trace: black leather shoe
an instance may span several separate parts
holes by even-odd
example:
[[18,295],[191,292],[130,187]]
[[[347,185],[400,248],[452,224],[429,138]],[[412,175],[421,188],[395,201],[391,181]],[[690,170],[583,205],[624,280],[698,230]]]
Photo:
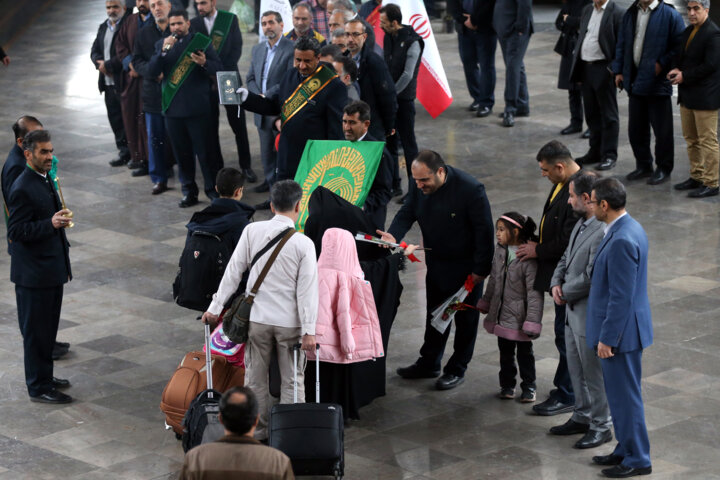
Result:
[[[514,115],[514,117],[529,117],[530,115],[529,111],[525,111],[519,112],[521,111],[516,111]],[[498,118],[504,118],[504,112],[498,115]]]
[[638,168],[627,174],[626,179],[630,181],[632,181],[644,178],[649,177],[653,174],[652,170]]
[[594,430],[590,430],[579,440],[574,444],[574,448],[579,449],[587,449],[594,448],[608,442],[612,440],[613,438],[612,432],[609,430],[602,432]]
[[415,364],[405,367],[397,368],[396,373],[403,378],[408,379],[436,378],[442,373],[438,370],[434,371],[425,369]]
[[253,192],[258,193],[265,193],[269,191],[269,185],[266,180],[259,185],[255,186],[252,190]]
[[625,478],[642,475],[648,475],[652,473],[652,467],[650,466],[641,468],[637,468],[620,465],[615,466],[607,469],[603,469],[601,472],[603,475],[609,478]]
[[674,185],[673,188],[680,191],[697,189],[703,186],[702,182],[699,181],[692,178],[688,178],[688,179],[680,183]]
[[607,466],[620,465],[625,457],[619,455],[609,454],[610,455],[598,456],[592,456],[592,462],[598,465]]
[[581,138],[585,139],[589,139],[591,135],[589,128],[582,133]]
[[590,154],[586,154],[586,155],[576,158],[575,161],[578,165],[583,166],[601,162],[600,161],[600,157],[597,157]]
[[408,194],[407,193],[397,198],[396,201],[397,204],[404,204],[408,196]]
[[268,200],[265,201],[258,204],[254,205],[255,210],[270,210],[270,201]]
[[492,113],[492,109],[489,107],[485,106],[485,107],[478,108],[477,112],[476,113],[476,117],[483,118],[488,116]]
[[514,116],[512,113],[506,112],[503,115],[502,125],[505,127],[513,127],[515,123]]
[[401,187],[396,187],[391,190],[391,197],[396,197],[401,196],[403,195],[403,191]]
[[51,355],[53,360],[58,360],[68,353],[69,349],[69,345],[67,348],[56,344],[56,345],[53,346],[53,350]]
[[164,182],[161,182],[154,184],[152,191],[152,195],[158,195],[168,190],[168,185]]
[[586,434],[589,430],[589,425],[580,423],[575,421],[569,418],[563,425],[555,426],[550,428],[549,433],[553,435],[557,435],[561,436],[579,434],[581,433]]
[[59,389],[63,388],[67,388],[71,386],[70,381],[66,379],[62,379],[54,377],[52,379],[52,384],[54,388]]
[[561,135],[567,135],[571,134],[580,133],[582,130],[582,126],[576,126],[572,124],[560,131]]
[[53,404],[65,404],[70,403],[74,400],[68,395],[63,393],[56,390],[52,390],[46,393],[36,396],[31,396],[30,399],[33,402]]
[[473,112],[478,110],[479,108],[479,104],[478,102],[474,102],[468,107],[468,111]]
[[537,415],[544,416],[551,416],[563,413],[571,412],[574,408],[574,405],[564,403],[552,397],[550,397],[545,401],[539,404],[533,406],[533,410]]
[[147,166],[144,165],[132,171],[131,175],[132,177],[136,177],[147,176],[149,172]]
[[615,167],[617,160],[613,158],[605,158],[600,164],[595,167],[595,170],[602,171],[610,170],[611,169]]
[[709,187],[706,186],[690,192],[687,196],[691,198],[702,198],[714,196],[717,196],[719,192],[719,187]]
[[670,179],[670,174],[666,173],[658,167],[648,180],[646,184],[653,185],[658,185],[667,181]]
[[435,386],[437,390],[448,390],[456,387],[464,382],[464,377],[460,377],[452,374],[445,374],[436,380]]
[[199,203],[198,198],[197,196],[187,195],[185,195],[178,204],[180,208],[187,208],[195,205]]
[[127,167],[132,170],[134,170],[143,166],[143,162],[142,161],[138,161],[135,160],[127,162]]
[[70,343],[66,342],[55,341],[55,346],[69,350],[70,346]]
[[251,167],[249,167],[245,169],[242,169],[242,172],[249,183],[256,183],[258,179],[258,178],[256,174]]
[[109,165],[112,167],[117,167],[125,165],[129,162],[129,158],[117,158],[110,161],[109,160]]

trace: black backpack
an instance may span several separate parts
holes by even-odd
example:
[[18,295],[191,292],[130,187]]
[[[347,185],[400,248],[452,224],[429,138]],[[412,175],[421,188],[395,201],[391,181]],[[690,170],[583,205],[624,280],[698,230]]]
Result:
[[205,390],[198,395],[191,403],[183,419],[182,447],[185,452],[198,445],[213,442],[224,436],[224,427],[220,421],[218,416],[219,412],[219,404],[222,393],[215,390]]
[[187,242],[181,256],[179,263],[180,268],[173,284],[173,297],[178,305],[191,309],[204,312],[209,306],[212,300],[212,296],[216,292],[221,281],[227,264],[232,254],[232,250],[220,236],[202,231],[194,231]]

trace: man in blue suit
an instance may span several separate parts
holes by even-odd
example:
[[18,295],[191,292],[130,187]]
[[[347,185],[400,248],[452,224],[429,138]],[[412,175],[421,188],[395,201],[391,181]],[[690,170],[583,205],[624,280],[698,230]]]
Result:
[[587,314],[586,337],[588,346],[596,349],[601,361],[606,392],[618,444],[611,455],[592,457],[595,464],[612,466],[601,471],[609,478],[622,478],[650,474],[652,470],[649,452],[649,440],[644,418],[644,410],[641,391],[641,363],[643,350],[652,344],[653,334],[647,287],[648,240],[642,226],[625,212],[626,194],[623,184],[614,178],[603,178],[594,185],[591,198],[596,218],[606,224],[604,238],[598,248],[592,275]]

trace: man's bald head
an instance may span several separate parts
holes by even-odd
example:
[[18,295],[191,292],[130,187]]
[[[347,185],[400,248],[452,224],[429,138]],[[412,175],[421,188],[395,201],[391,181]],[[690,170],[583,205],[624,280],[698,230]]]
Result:
[[243,387],[234,387],[223,394],[221,398],[219,406],[220,414],[220,420],[227,432],[238,435],[252,436],[258,419],[258,404],[255,396],[250,389]]

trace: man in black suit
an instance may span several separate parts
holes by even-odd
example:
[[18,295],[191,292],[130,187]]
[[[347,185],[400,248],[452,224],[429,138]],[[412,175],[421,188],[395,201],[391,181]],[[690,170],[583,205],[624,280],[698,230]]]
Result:
[[[217,0],[195,0],[199,15],[191,20],[191,27],[193,31],[209,36],[213,41],[213,45],[222,63],[222,71],[238,71],[238,77],[242,86],[242,78],[239,74],[237,65],[242,53],[242,36],[236,15],[225,11],[218,11],[216,7]],[[246,123],[245,111],[237,105],[224,105],[228,122],[234,134],[238,155],[240,169],[248,182],[253,183],[257,181],[257,176],[251,167],[251,158]],[[219,122],[219,99],[216,80],[213,76],[210,80],[211,96],[210,137],[208,141],[208,156],[215,156],[215,161],[220,168],[224,163],[220,148],[218,132]],[[226,26],[229,21],[229,27]]]
[[122,80],[123,68],[122,59],[116,54],[115,43],[116,34],[126,15],[125,6],[121,0],[106,0],[106,9],[108,18],[100,24],[97,35],[91,48],[91,60],[99,72],[98,81],[98,87],[101,94],[103,93],[109,122],[115,137],[115,142],[119,153],[119,157],[110,161],[110,166],[120,166],[126,164],[130,161],[131,155],[125,133],[122,115],[120,93],[122,89]]
[[582,166],[599,162],[596,170],[609,170],[616,165],[619,128],[617,93],[610,65],[615,55],[617,38],[623,15],[621,8],[612,0],[595,0],[584,8],[580,22],[580,32],[570,71],[571,81],[581,83],[586,122],[590,131],[589,152],[575,161]]
[[[198,204],[198,188],[195,182],[195,157],[197,157],[204,179],[204,191],[211,200],[218,197],[214,187],[215,177],[219,169],[215,162],[207,156],[208,125],[210,124],[210,104],[208,78],[212,78],[221,67],[221,62],[211,43],[205,50],[196,49],[189,53],[192,61],[177,65],[198,33],[190,33],[190,24],[186,11],[172,11],[169,15],[169,25],[172,36],[157,41],[155,53],[148,64],[149,76],[155,78],[163,74],[163,114],[178,165],[183,197],[179,204],[182,209]],[[174,96],[167,95],[177,85]],[[185,78],[178,83],[176,77]]]
[[[538,265],[534,286],[534,290],[551,293],[551,280],[556,267],[569,243],[571,233],[577,221],[576,217],[569,202],[569,178],[581,169],[573,159],[568,149],[560,142],[553,140],[542,147],[536,157],[543,177],[549,178],[553,187],[544,206],[539,229],[539,243],[530,241],[518,247],[517,258],[521,260],[536,258]],[[532,407],[536,414],[546,416],[572,411],[575,403],[575,399],[567,362],[565,336],[566,305],[554,304],[555,308],[554,330],[555,334],[555,344],[559,354],[559,361],[553,382],[556,388],[551,391],[548,400]]]
[[69,386],[69,380],[54,378],[52,353],[57,333],[63,294],[63,285],[72,279],[69,255],[69,246],[64,230],[70,223],[69,210],[63,209],[52,180],[47,174],[52,167],[53,149],[50,134],[44,130],[35,130],[24,137],[23,146],[27,167],[14,183],[9,194],[9,209],[8,236],[13,245],[10,278],[15,286],[19,322],[23,338],[25,375],[28,392],[32,401],[46,403],[69,403],[73,398],[57,390]]
[[[467,173],[446,165],[438,153],[424,149],[412,163],[412,174],[416,184],[393,220],[388,232],[379,232],[384,240],[395,242],[402,239],[416,221],[419,225],[427,251],[425,258],[427,263],[426,288],[426,305],[427,313],[424,340],[418,360],[412,365],[397,369],[397,374],[406,379],[432,378],[439,377],[442,358],[450,331],[449,327],[442,334],[431,325],[432,313],[435,309],[463,286],[470,275],[475,286],[464,302],[474,305],[481,296],[483,279],[490,273],[494,247],[494,226],[489,203],[483,185]],[[435,387],[439,390],[451,389],[461,384],[473,354],[480,314],[475,310],[457,311],[454,318],[455,326],[454,352],[444,368],[443,375],[435,381]]]
[[[392,169],[393,161],[389,151],[385,148],[373,182],[363,207],[364,212],[374,225],[376,229],[384,230],[387,211],[387,205],[391,197],[393,173]],[[383,141],[375,139],[368,131],[371,124],[371,115],[370,108],[362,99],[350,103],[344,108],[342,122],[345,139],[352,142],[363,141]]]
[[687,11],[690,24],[683,34],[681,44],[682,48],[673,62],[673,68],[667,76],[671,83],[678,86],[678,95],[683,133],[686,140],[691,170],[689,179],[674,186],[675,190],[691,190],[687,197],[700,198],[718,195],[718,165],[720,154],[717,135],[718,113],[720,106],[720,29],[709,17],[710,0],[688,1]]
[[31,131],[42,129],[42,125],[37,118],[30,116],[22,116],[14,123],[12,127],[15,138],[15,143],[9,153],[3,166],[1,175],[2,193],[5,204],[6,221],[7,220],[9,195],[14,182],[26,168],[26,161],[22,146],[25,135]]

